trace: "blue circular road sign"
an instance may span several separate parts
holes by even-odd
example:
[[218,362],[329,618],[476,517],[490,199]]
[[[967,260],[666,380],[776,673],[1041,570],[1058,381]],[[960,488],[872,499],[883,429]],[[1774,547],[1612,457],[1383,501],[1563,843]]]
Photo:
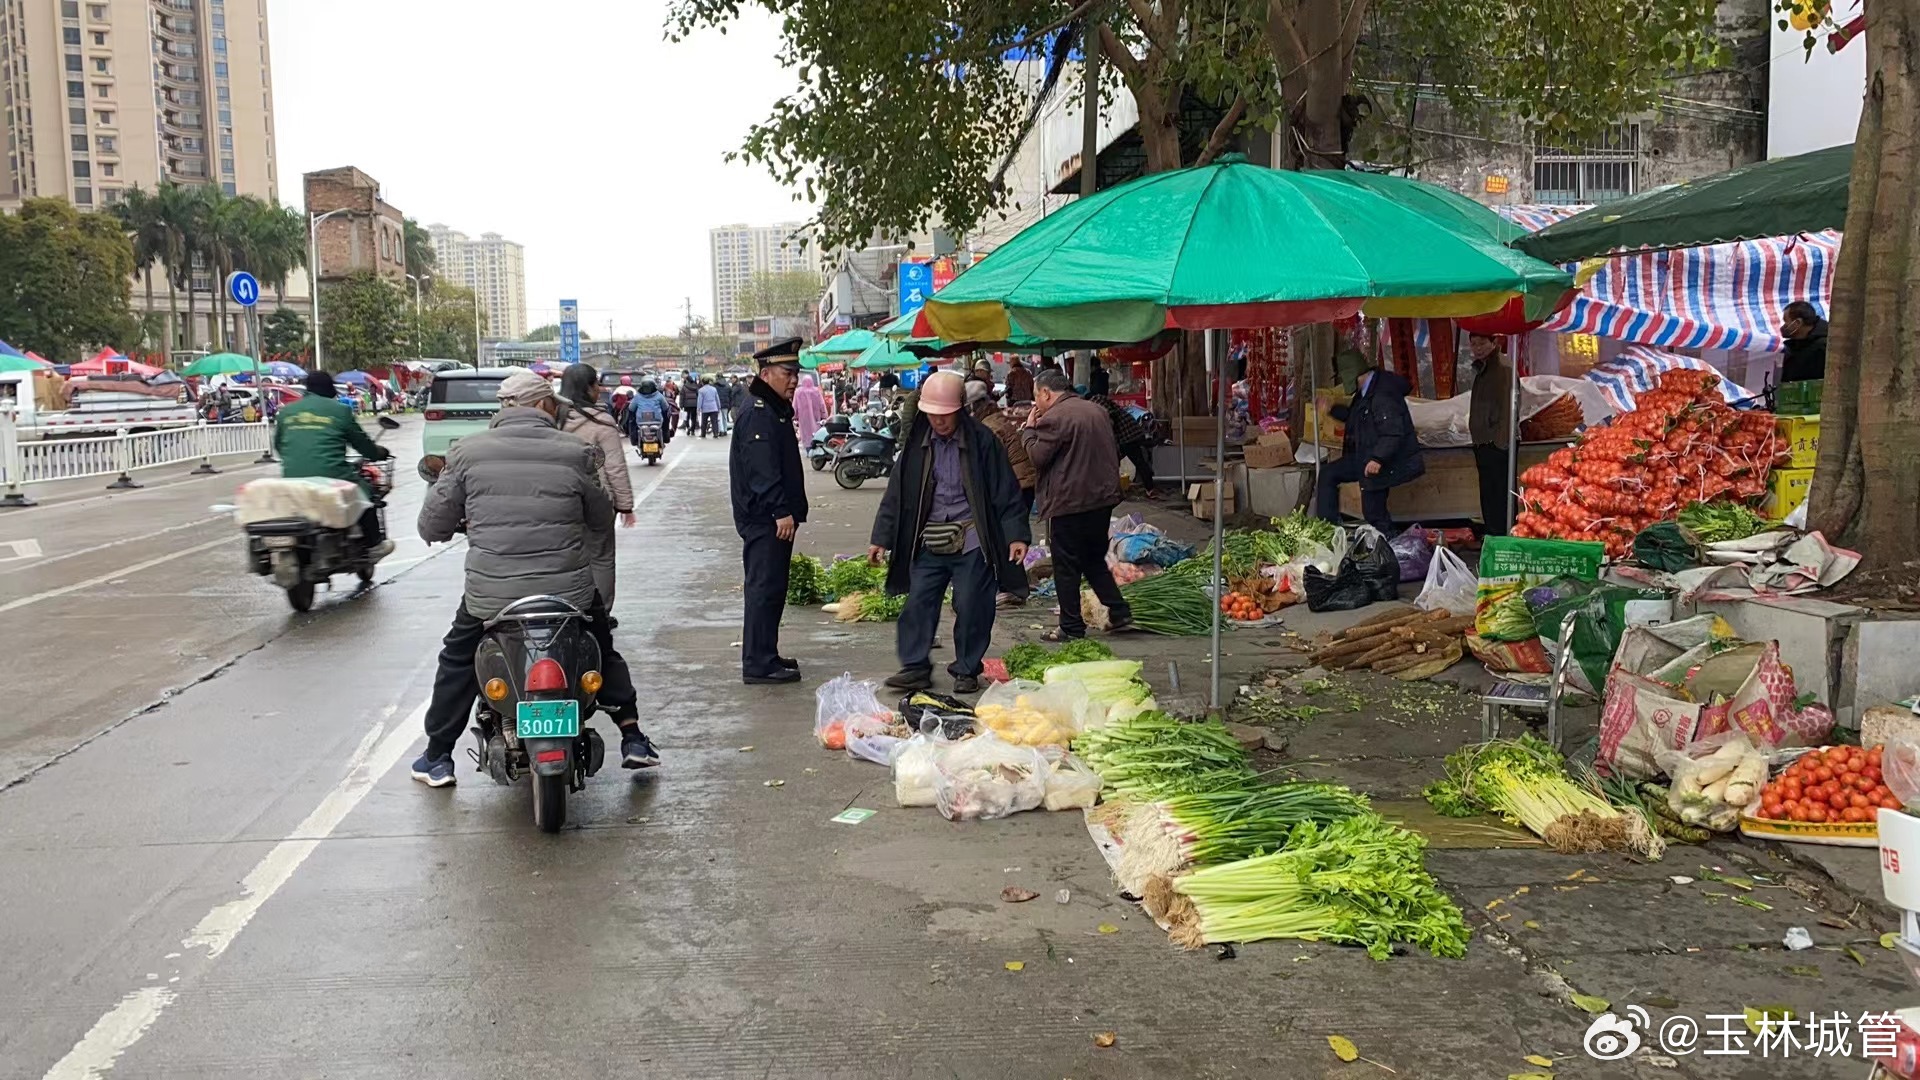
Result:
[[244,307],[253,307],[260,297],[260,286],[254,275],[245,271],[234,271],[227,280],[227,290],[231,300]]

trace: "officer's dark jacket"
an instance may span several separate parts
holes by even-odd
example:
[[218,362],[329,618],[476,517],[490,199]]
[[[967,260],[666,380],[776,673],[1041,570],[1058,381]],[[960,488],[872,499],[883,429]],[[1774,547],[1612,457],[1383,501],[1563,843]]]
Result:
[[747,389],[750,402],[740,409],[730,448],[731,499],[737,532],[743,537],[772,530],[777,519],[790,515],[798,522],[806,522],[808,507],[792,404],[756,376]]

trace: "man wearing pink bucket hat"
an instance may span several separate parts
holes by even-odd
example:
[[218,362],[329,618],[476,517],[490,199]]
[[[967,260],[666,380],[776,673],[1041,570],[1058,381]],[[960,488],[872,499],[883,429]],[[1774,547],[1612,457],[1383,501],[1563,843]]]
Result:
[[891,687],[908,691],[932,686],[930,651],[948,587],[953,588],[955,658],[949,669],[956,693],[977,693],[985,654],[990,644],[998,591],[1017,589],[1023,571],[1019,569],[1031,536],[1024,497],[998,437],[963,409],[963,380],[957,373],[942,371],[930,375],[921,385],[918,413],[902,440],[900,454],[872,528],[869,555],[875,563],[891,551],[886,587],[889,593],[909,598],[897,625],[897,655],[902,668],[886,682]]

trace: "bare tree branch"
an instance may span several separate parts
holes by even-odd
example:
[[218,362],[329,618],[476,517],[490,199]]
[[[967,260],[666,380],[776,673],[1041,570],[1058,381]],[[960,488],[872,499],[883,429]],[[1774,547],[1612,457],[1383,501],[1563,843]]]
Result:
[[1226,114],[1213,130],[1206,145],[1193,164],[1197,167],[1209,164],[1225,149],[1240,121],[1244,116],[1248,107],[1248,102],[1244,93],[1237,95]]

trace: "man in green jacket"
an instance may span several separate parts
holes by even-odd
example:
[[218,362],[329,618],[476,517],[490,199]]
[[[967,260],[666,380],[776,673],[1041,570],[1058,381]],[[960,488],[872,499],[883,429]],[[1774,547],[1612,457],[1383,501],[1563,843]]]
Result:
[[[283,478],[329,478],[357,482],[370,502],[375,496],[357,466],[347,459],[346,450],[350,446],[368,460],[385,460],[392,454],[368,436],[349,407],[337,400],[334,380],[328,372],[314,371],[305,380],[306,395],[278,410],[272,442],[283,463]],[[384,535],[377,506],[364,513],[359,527],[374,559],[384,558],[395,547]]]

